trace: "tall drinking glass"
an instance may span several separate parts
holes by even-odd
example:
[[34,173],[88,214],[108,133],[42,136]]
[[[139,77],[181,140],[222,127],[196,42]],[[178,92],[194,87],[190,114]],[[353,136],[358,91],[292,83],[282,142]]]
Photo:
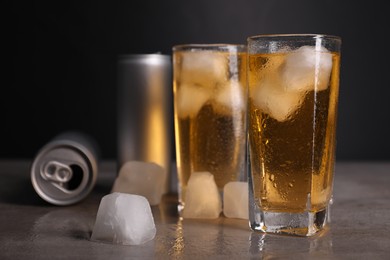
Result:
[[180,212],[184,208],[187,183],[192,173],[208,171],[213,175],[221,195],[225,184],[231,181],[239,181],[245,174],[246,128],[246,102],[247,98],[246,85],[246,45],[221,44],[190,44],[173,46],[174,92],[174,109],[176,152],[176,159],[178,175],[179,208]]
[[335,159],[336,127],[339,81],[341,40],[338,36],[301,34],[299,35],[259,35],[248,38],[248,111],[249,159],[248,175],[249,191],[249,215],[250,225],[253,230],[274,233],[280,233],[304,236],[311,236],[324,228],[329,220],[329,206],[331,202]]

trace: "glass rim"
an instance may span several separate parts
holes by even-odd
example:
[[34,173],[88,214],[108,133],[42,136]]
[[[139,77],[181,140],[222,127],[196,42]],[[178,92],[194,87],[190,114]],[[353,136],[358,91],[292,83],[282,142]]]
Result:
[[266,39],[291,39],[295,38],[300,39],[311,39],[309,38],[316,39],[323,39],[334,40],[340,42],[341,42],[341,37],[336,35],[328,34],[324,34],[304,33],[299,33],[297,34],[260,34],[247,37],[247,41],[253,40]]
[[243,44],[223,43],[191,43],[189,44],[182,44],[174,45],[172,48],[173,51],[207,51],[214,50],[233,51],[231,50],[240,51],[246,51],[247,49],[247,45]]

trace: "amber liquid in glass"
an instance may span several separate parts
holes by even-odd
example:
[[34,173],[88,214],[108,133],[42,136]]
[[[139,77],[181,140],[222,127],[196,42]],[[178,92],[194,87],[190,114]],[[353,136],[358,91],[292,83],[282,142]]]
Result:
[[[338,74],[340,59],[339,54],[332,53],[332,66],[329,83],[325,88],[302,90],[295,92],[288,89],[278,77],[283,69],[283,61],[288,53],[277,53],[275,54],[258,54],[249,56],[249,108],[250,153],[253,189],[256,204],[263,211],[297,213],[307,211],[316,212],[325,208],[331,198],[335,155],[335,143],[336,111],[338,96]],[[276,99],[280,98],[278,106],[273,109],[280,109],[273,112],[259,106],[255,95],[262,95],[261,88],[268,88]],[[265,98],[264,107],[271,106]],[[282,107],[287,103],[291,108]]]
[[[246,53],[241,53],[232,56],[228,53],[220,52],[213,52],[207,59],[217,58],[216,67],[217,72],[208,74],[208,67],[197,66],[199,62],[188,72],[182,64],[187,55],[193,55],[193,53],[177,51],[174,55],[174,77],[175,133],[179,187],[179,202],[184,205],[185,194],[188,181],[193,172],[207,171],[214,175],[215,182],[221,192],[225,184],[231,181],[238,181],[240,177],[245,171],[246,117]],[[206,53],[200,58],[205,58]],[[194,55],[193,59],[198,59]]]

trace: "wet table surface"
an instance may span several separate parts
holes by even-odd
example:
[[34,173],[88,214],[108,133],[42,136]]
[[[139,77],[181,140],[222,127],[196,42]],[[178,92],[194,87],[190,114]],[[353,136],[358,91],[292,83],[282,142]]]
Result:
[[327,230],[313,237],[292,237],[251,232],[247,220],[231,219],[223,217],[213,220],[180,220],[177,214],[177,197],[174,193],[165,195],[160,205],[152,207],[157,233],[153,240],[142,245],[129,246],[92,242],[90,237],[101,198],[110,192],[116,175],[116,167],[113,162],[107,161],[100,164],[97,183],[87,198],[81,202],[70,206],[55,206],[45,202],[36,194],[31,184],[29,171],[31,162],[27,160],[0,160],[0,259],[140,259],[323,259],[390,259],[390,162],[337,162],[334,189],[334,202],[331,214],[332,222]]

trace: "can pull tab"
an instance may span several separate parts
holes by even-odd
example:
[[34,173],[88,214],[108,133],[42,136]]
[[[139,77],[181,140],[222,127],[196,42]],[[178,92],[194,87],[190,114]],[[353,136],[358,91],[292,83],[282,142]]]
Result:
[[46,180],[55,182],[61,185],[68,182],[72,179],[73,173],[72,169],[67,165],[61,163],[57,161],[49,161],[44,167],[42,171],[41,172],[41,176]]

